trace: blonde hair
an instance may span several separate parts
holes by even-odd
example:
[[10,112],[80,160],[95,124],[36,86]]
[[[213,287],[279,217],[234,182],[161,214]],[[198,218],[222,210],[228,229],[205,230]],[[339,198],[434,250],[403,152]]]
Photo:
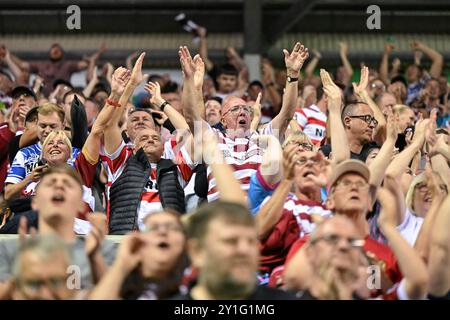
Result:
[[302,131],[298,130],[291,132],[287,137],[282,145],[283,150],[292,140],[296,138],[300,138],[305,142],[310,143],[312,146],[314,151],[316,150],[315,146],[312,142],[310,138]]
[[66,131],[60,130],[54,130],[56,131],[52,131],[45,139],[42,145],[41,158],[42,159],[44,153],[43,151],[45,147],[50,141],[51,140],[57,138],[61,138],[68,147],[69,149],[69,154],[71,159],[72,157],[72,145],[70,140],[67,136],[65,132]]
[[52,113],[56,113],[61,121],[63,123],[64,123],[65,117],[65,113],[63,109],[59,106],[55,104],[50,103],[46,103],[41,106],[39,106],[37,111],[39,115],[40,114],[46,116],[51,114]]
[[414,178],[411,183],[406,195],[405,203],[408,209],[413,213],[415,213],[414,208],[415,189],[418,184],[428,181],[426,179],[425,173],[421,173],[415,177]]
[[407,110],[411,110],[411,108],[409,106],[400,104],[395,104],[397,105],[394,105],[392,109],[394,114],[401,114]]

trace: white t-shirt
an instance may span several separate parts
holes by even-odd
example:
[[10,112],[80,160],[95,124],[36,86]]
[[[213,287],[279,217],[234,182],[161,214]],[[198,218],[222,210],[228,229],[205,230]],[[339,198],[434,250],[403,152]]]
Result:
[[424,218],[414,215],[407,207],[405,214],[405,216],[401,224],[397,226],[397,229],[400,233],[406,240],[411,246],[414,246],[423,223]]

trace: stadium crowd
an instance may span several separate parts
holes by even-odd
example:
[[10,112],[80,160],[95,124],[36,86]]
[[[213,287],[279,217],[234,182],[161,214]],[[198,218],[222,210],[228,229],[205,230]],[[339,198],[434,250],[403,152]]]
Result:
[[[207,31],[199,26],[200,42],[194,57],[186,46],[178,48],[183,80],[180,84],[163,74],[142,74],[145,52],[131,54],[122,67],[98,63],[106,47],[79,61],[67,60],[61,44],[52,44],[47,61],[26,62],[1,44],[0,51],[0,191],[2,195],[0,234],[18,234],[17,238],[0,241],[0,299],[249,299],[385,299],[448,299],[450,291],[450,196],[449,107],[450,85],[443,71],[443,55],[417,40],[411,44],[415,60],[408,64],[392,58],[394,45],[387,42],[378,69],[362,65],[359,81],[352,82],[354,70],[348,58],[348,44],[340,43],[341,64],[333,74],[323,69],[316,71],[322,54],[296,42],[291,50],[283,49],[285,69],[276,70],[269,59],[261,59],[262,81],[250,79],[247,66],[234,48],[226,48],[227,63],[219,66],[208,58]],[[70,83],[71,74],[86,69],[86,86],[76,88]],[[120,234],[119,245],[106,237]],[[425,66],[423,56],[432,61],[428,70]],[[145,92],[136,90],[143,84]]]

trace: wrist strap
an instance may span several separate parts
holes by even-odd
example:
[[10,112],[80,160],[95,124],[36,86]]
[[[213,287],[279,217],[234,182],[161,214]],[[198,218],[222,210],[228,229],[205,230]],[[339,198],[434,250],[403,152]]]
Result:
[[160,106],[161,111],[165,112],[164,111],[164,108],[168,105],[170,105],[170,103],[166,101]]
[[120,108],[121,106],[119,102],[117,101],[115,101],[109,98],[107,98],[106,101],[107,104],[117,108]]

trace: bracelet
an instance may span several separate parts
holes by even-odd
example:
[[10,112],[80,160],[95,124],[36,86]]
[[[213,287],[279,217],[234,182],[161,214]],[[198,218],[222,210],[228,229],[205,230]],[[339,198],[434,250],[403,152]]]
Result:
[[117,108],[120,108],[121,106],[119,102],[117,101],[115,101],[111,99],[107,98],[106,101],[107,104]]
[[164,108],[168,105],[170,105],[170,103],[166,101],[164,101],[164,102],[160,107],[161,111],[165,112],[164,111]]

